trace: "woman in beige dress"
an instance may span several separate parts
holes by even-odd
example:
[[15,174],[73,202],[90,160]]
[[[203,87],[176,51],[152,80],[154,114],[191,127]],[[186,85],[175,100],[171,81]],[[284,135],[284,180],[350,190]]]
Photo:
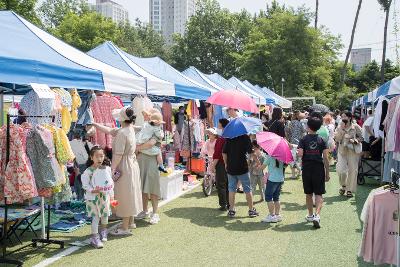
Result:
[[96,123],[93,124],[97,129],[105,133],[113,135],[112,151],[113,155],[111,168],[113,173],[117,171],[120,172],[120,177],[115,183],[114,191],[115,199],[118,200],[118,205],[116,208],[116,215],[122,218],[122,225],[117,229],[110,233],[112,235],[130,235],[130,229],[136,228],[134,221],[134,216],[138,214],[142,209],[142,199],[141,184],[139,166],[135,156],[136,144],[135,131],[133,126],[136,117],[132,108],[130,107],[126,107],[119,110],[114,110],[113,115],[121,124],[122,127],[118,129],[114,128],[110,128]]
[[335,141],[339,143],[338,150],[338,161],[336,166],[336,170],[338,174],[341,187],[338,194],[342,195],[346,194],[347,197],[351,198],[356,191],[357,187],[358,166],[362,149],[361,148],[361,144],[363,140],[361,127],[357,124],[353,122],[353,116],[351,112],[344,112],[341,117],[342,121],[336,130],[335,135]]

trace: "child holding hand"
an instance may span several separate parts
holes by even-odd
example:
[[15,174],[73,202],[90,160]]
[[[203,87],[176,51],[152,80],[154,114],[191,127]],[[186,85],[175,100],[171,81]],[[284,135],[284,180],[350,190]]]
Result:
[[[103,242],[107,241],[107,232],[108,218],[111,214],[111,201],[113,201],[114,195],[113,191],[114,185],[109,161],[105,156],[104,150],[98,146],[94,146],[90,151],[90,157],[87,163],[88,168],[84,172],[81,177],[82,182],[82,186],[85,191],[86,209],[88,217],[92,217],[92,222],[91,226],[92,234],[91,245],[97,248],[103,248]],[[99,236],[99,224],[101,221],[101,230]]]

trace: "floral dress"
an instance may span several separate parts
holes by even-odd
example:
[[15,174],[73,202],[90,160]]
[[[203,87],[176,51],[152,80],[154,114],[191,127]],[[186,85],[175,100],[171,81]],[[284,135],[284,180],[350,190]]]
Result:
[[[90,217],[96,217],[100,218],[109,217],[111,214],[111,196],[113,196],[113,192],[114,184],[111,177],[111,170],[108,166],[104,169],[96,169],[89,167],[83,174],[81,178],[83,186],[86,192],[85,194],[87,215]],[[102,191],[96,195],[90,192],[95,189],[99,189]],[[101,183],[101,189],[99,186]]]
[[9,156],[9,161],[6,166],[6,128],[4,125],[0,131],[0,148],[1,146],[0,155],[1,164],[0,177],[0,184],[1,188],[0,193],[1,197],[7,197],[7,202],[10,203],[23,202],[23,201],[37,196],[38,194],[33,174],[30,166],[30,162],[26,154],[26,134],[24,128],[17,125],[10,125]]

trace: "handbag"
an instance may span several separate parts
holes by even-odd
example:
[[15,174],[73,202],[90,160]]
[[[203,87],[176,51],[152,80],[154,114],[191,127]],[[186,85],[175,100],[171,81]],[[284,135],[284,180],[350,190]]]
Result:
[[119,170],[115,170],[112,176],[113,181],[116,182],[119,180],[122,175],[120,171]]
[[356,143],[358,144],[353,144],[355,153],[357,154],[361,154],[362,152],[362,144],[360,143]]

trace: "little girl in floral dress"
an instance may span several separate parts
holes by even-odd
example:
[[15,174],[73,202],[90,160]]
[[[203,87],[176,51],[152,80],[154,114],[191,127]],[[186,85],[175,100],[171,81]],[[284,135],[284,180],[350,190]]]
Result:
[[[107,230],[108,218],[111,214],[111,208],[110,206],[114,196],[113,190],[114,186],[109,160],[105,156],[105,152],[100,146],[94,146],[90,151],[90,157],[87,164],[88,168],[84,172],[81,177],[82,182],[82,186],[85,191],[86,209],[88,216],[92,218],[92,225],[91,223],[92,235],[91,244],[96,248],[103,248],[103,242],[107,241]],[[101,230],[99,236],[99,224],[101,221]]]

